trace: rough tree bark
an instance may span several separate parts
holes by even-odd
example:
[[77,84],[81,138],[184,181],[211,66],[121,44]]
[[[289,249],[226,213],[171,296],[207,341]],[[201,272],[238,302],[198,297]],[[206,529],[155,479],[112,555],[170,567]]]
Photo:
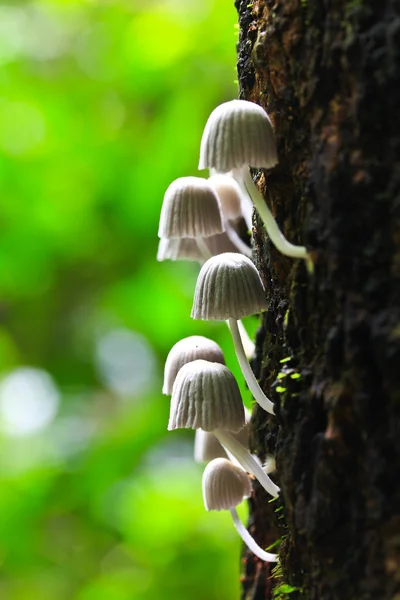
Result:
[[333,600],[400,599],[400,217],[400,1],[388,0],[236,0],[240,25],[238,66],[241,97],[261,104],[272,117],[276,132],[280,162],[272,171],[255,173],[257,181],[287,238],[294,243],[304,243],[315,252],[315,273],[308,276],[304,263],[281,256],[270,244],[258,216],[254,215],[255,259],[269,296],[269,311],[263,316],[253,367],[263,387],[276,404],[276,420],[258,408],[254,409],[252,447],[263,459],[269,452],[277,455],[277,481],[283,490],[278,501],[271,504],[258,485],[252,503],[250,530],[263,547],[280,538],[282,578],[247,552],[243,581],[243,598],[255,600],[277,597]]

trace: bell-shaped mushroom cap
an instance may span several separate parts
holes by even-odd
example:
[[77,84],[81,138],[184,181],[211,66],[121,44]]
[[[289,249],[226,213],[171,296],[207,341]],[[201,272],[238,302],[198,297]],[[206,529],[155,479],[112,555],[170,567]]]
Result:
[[202,483],[204,505],[207,511],[214,510],[218,511],[223,510],[229,510],[240,504],[243,500],[251,495],[251,481],[247,473],[241,468],[236,466],[226,459],[222,458],[218,458],[213,460],[207,465],[203,474]]
[[193,305],[191,315],[193,319],[212,320],[225,320],[231,318],[238,320],[245,316],[261,312],[267,308],[264,288],[258,272],[251,260],[243,255],[235,253],[225,253],[211,258],[204,263],[197,278]]
[[208,462],[217,458],[227,458],[227,455],[223,447],[213,433],[204,431],[198,428],[195,433],[194,450],[194,459],[196,463]]
[[171,394],[175,379],[179,371],[184,364],[200,359],[212,362],[216,362],[221,364],[225,364],[224,355],[219,345],[212,340],[202,336],[190,336],[179,341],[173,346],[169,353],[165,363],[164,374],[163,394]]
[[173,386],[168,430],[183,428],[202,429],[209,432],[219,429],[231,432],[237,432],[245,425],[244,410],[238,385],[231,371],[224,365],[203,360],[196,360],[184,365],[179,371]]
[[243,100],[233,100],[220,105],[211,113],[204,130],[201,143],[199,169],[213,168],[222,173],[241,168],[246,165],[259,168],[269,168],[278,163],[275,138],[271,122],[267,114],[259,105]]
[[223,213],[226,219],[235,220],[242,217],[241,194],[240,186],[232,176],[221,174],[216,174],[209,177],[208,181],[216,191],[220,200]]
[[160,216],[159,237],[174,238],[186,238],[207,237],[224,231],[220,202],[216,193],[207,180],[195,177],[183,177],[174,181],[168,188],[165,194]]
[[[157,261],[172,260],[172,261],[179,260],[186,260],[203,262],[204,258],[195,240],[190,238],[161,238],[159,242],[157,256]],[[221,235],[226,235],[224,234],[218,234],[218,238]]]

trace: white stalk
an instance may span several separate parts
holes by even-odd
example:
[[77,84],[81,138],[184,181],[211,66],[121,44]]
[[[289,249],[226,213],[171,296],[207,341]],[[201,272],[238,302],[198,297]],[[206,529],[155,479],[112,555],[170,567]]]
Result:
[[[255,344],[250,338],[241,320],[240,319],[237,323],[241,338],[245,354],[248,360],[254,355],[255,349]],[[226,321],[229,328],[229,320]]]
[[223,447],[231,454],[235,457],[235,458],[246,471],[252,473],[267,492],[274,497],[278,496],[280,489],[269,477],[264,471],[262,467],[259,463],[240,443],[229,432],[219,429],[212,431]]
[[232,243],[240,252],[249,258],[252,258],[252,251],[250,247],[242,240],[230,223],[226,220],[224,224],[225,226],[225,231],[228,237]]
[[277,562],[278,558],[278,555],[273,553],[269,553],[263,550],[255,541],[246,528],[245,528],[238,515],[236,508],[229,509],[230,510],[235,527],[239,534],[242,539],[247,546],[256,556],[262,560],[270,562]]
[[[241,320],[236,322],[239,329],[244,351],[248,360],[254,355],[255,349],[255,345],[249,336]],[[230,324],[229,319],[225,321],[225,322],[230,330]]]
[[241,172],[237,172],[236,170],[232,171],[232,175],[236,181],[239,185],[241,192],[241,206],[243,217],[246,223],[247,228],[251,233],[253,225],[252,222],[253,207],[253,203],[245,186],[243,181],[243,177],[241,176]]
[[265,395],[258,383],[247,359],[239,330],[238,323],[235,319],[229,318],[229,324],[237,357],[244,377],[249,388],[255,399],[260,406],[270,414],[274,414],[274,405]]
[[249,170],[246,166],[242,171],[242,175],[244,186],[252,200],[259,214],[265,225],[269,237],[277,249],[283,254],[295,258],[309,259],[309,257],[305,246],[299,246],[289,243],[280,230],[274,218],[263,197],[254,183]]

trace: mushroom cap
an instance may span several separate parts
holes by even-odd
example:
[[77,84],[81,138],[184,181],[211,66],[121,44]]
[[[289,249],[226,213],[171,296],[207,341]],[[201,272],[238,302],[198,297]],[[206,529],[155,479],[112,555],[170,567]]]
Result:
[[213,257],[206,261],[200,271],[197,279],[191,316],[195,319],[208,320],[225,320],[231,318],[238,320],[245,316],[261,312],[267,308],[264,288],[258,272],[251,260],[242,254],[234,253],[225,253]]
[[[157,258],[158,261],[170,260],[174,261],[179,260],[199,261],[203,262],[204,258],[195,240],[190,238],[161,238],[158,245]],[[226,234],[217,234],[221,236]]]
[[225,364],[224,355],[219,345],[211,339],[201,336],[190,336],[177,342],[170,351],[167,357],[164,370],[164,375],[163,394],[171,394],[174,382],[178,373],[182,366],[189,362],[192,362],[198,359],[202,359],[207,361]]
[[216,191],[220,200],[223,214],[228,219],[235,220],[243,216],[241,204],[241,190],[239,185],[232,176],[225,174],[218,174],[218,173],[209,177],[208,181]]
[[186,238],[207,237],[224,231],[220,201],[217,194],[207,180],[196,177],[182,177],[171,183],[165,194],[161,211],[158,236],[168,238]]
[[275,138],[271,122],[263,108],[256,104],[245,100],[233,100],[218,106],[211,114],[206,124],[201,141],[199,169],[213,168],[222,173],[248,166],[259,168],[269,168],[278,163]]
[[203,498],[205,507],[207,511],[214,510],[218,511],[223,510],[229,510],[240,504],[243,500],[251,495],[251,480],[247,473],[242,469],[233,464],[229,460],[222,458],[216,458],[207,465],[204,471],[202,481]]
[[231,371],[225,366],[219,363],[210,362],[200,359],[186,364],[180,369],[173,385],[168,430],[183,428],[202,429],[209,432],[219,429],[237,433],[245,424],[244,409],[238,385]]

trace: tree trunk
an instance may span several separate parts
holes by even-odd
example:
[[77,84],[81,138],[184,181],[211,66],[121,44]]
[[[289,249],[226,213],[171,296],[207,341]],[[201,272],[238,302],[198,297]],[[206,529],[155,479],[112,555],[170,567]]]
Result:
[[240,23],[239,60],[240,97],[265,107],[275,126],[280,163],[273,171],[256,173],[258,185],[288,240],[312,249],[315,265],[314,274],[308,274],[304,262],[281,256],[268,240],[258,214],[254,215],[255,260],[268,293],[269,309],[263,316],[253,367],[265,392],[276,404],[276,419],[257,407],[253,421],[252,447],[263,460],[268,453],[276,454],[276,480],[283,490],[278,500],[269,504],[267,495],[257,485],[251,507],[250,530],[262,547],[280,538],[280,566],[276,569],[247,553],[242,598],[257,600],[272,598],[343,600],[400,600],[400,234],[399,222],[400,199],[400,2],[393,0],[236,0]]

